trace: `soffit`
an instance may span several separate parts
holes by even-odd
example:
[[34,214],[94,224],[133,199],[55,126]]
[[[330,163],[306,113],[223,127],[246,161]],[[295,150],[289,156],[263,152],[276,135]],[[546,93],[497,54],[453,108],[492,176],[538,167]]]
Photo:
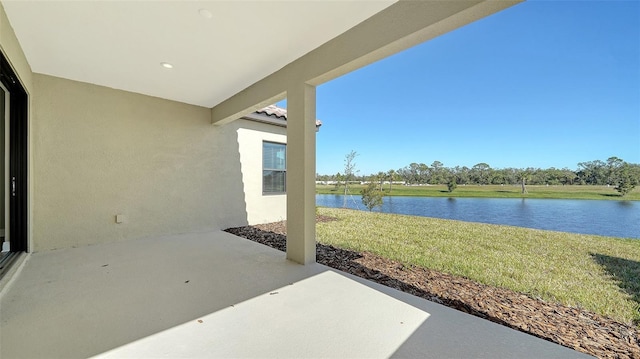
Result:
[[[33,72],[70,79],[207,107],[212,107],[349,29],[396,1],[264,1],[6,1],[3,5]],[[161,61],[173,64],[173,69],[162,68]],[[207,18],[198,12],[205,8],[211,16]]]

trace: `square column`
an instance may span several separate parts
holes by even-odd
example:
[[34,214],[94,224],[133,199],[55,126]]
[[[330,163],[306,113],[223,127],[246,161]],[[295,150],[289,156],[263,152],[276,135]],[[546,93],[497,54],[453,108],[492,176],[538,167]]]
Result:
[[287,259],[303,264],[315,263],[316,259],[315,216],[316,135],[316,87],[303,83],[289,84],[287,95],[287,166],[286,181],[287,203]]

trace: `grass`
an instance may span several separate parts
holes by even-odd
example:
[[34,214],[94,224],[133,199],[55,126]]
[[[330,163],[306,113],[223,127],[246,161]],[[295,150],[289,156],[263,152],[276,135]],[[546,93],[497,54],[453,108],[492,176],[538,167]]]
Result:
[[[561,199],[588,199],[611,200],[640,200],[640,186],[624,197],[620,196],[614,187],[582,185],[564,186],[527,186],[528,193],[523,195],[520,186],[507,185],[503,186],[497,185],[470,185],[464,186],[460,185],[452,192],[448,192],[446,185],[418,186],[410,186],[394,185],[390,193],[387,185],[383,186],[386,195],[404,196],[447,197],[471,197],[494,198],[538,198]],[[316,185],[316,194],[342,194],[344,189],[335,190],[335,186],[327,185]],[[359,194],[364,185],[350,185],[350,193]]]
[[366,251],[409,265],[427,268],[465,277],[489,285],[508,288],[535,297],[589,310],[625,323],[633,323],[640,326],[640,240],[636,240],[529,229],[517,227],[466,222],[431,218],[327,208],[318,208],[319,214],[338,218],[340,220],[317,224],[317,238],[319,242],[357,251]]

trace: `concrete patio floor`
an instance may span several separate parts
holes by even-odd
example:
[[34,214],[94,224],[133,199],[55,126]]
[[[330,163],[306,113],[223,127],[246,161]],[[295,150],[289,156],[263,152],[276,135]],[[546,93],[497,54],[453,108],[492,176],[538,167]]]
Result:
[[31,254],[0,300],[0,358],[78,358],[94,356],[104,358],[188,357],[319,358],[382,358],[391,357],[436,358],[488,357],[493,358],[578,358],[587,356],[569,349],[398,291],[317,264],[302,266],[285,260],[284,253],[220,231],[135,240]]

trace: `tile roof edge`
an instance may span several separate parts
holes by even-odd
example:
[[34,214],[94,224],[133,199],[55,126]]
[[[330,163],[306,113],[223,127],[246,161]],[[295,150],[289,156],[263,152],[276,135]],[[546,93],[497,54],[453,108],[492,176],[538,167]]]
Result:
[[[270,121],[262,121],[254,116],[256,115],[266,117],[283,121],[287,121],[287,110],[283,108],[279,107],[275,105],[270,105],[253,112],[251,117],[247,116],[243,117],[245,118],[262,122],[271,123]],[[315,120],[317,129],[322,125],[322,121],[318,119]],[[281,125],[280,123],[276,125]]]

